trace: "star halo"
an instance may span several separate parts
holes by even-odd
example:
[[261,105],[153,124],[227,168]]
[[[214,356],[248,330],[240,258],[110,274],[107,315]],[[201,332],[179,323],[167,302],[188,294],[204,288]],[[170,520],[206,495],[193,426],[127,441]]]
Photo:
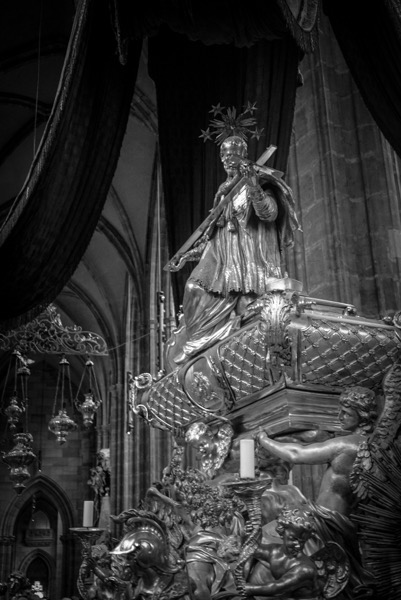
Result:
[[257,122],[254,114],[257,109],[256,104],[248,101],[247,105],[243,107],[243,111],[238,114],[236,107],[225,107],[220,104],[212,105],[210,112],[213,117],[210,121],[208,128],[202,131],[200,136],[205,142],[208,140],[213,141],[219,145],[228,137],[233,136],[238,136],[245,140],[249,137],[259,140],[264,129],[257,127]]

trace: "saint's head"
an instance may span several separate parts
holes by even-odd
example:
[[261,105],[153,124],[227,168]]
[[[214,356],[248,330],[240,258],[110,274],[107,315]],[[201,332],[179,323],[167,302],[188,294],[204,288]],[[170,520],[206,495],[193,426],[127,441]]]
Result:
[[228,175],[233,177],[237,174],[239,165],[247,156],[247,144],[246,140],[239,136],[230,136],[223,141],[220,148],[220,156],[225,170]]

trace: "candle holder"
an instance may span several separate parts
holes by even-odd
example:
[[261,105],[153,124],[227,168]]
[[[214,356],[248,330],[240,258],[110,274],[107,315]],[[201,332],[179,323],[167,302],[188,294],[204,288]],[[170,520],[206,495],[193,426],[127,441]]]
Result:
[[243,500],[248,512],[249,518],[247,525],[248,534],[242,546],[238,561],[233,573],[236,586],[242,596],[245,597],[244,588],[246,582],[243,571],[244,564],[253,553],[257,546],[259,537],[262,527],[261,498],[265,490],[271,487],[272,477],[262,477],[264,478],[246,479],[238,479],[231,481],[225,482],[221,484]]
[[82,546],[81,550],[82,562],[79,571],[77,586],[79,592],[82,598],[87,599],[87,593],[84,581],[84,574],[86,571],[92,557],[92,547],[93,543],[105,530],[105,529],[94,527],[78,527],[74,528],[70,528],[70,532],[80,539]]

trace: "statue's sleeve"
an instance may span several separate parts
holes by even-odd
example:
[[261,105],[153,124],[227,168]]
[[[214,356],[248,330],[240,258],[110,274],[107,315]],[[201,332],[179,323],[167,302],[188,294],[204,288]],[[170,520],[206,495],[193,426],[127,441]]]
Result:
[[263,190],[259,185],[253,186],[248,185],[247,192],[248,197],[252,202],[255,212],[258,218],[264,221],[272,221],[276,220],[278,213],[278,205],[273,191],[269,189]]

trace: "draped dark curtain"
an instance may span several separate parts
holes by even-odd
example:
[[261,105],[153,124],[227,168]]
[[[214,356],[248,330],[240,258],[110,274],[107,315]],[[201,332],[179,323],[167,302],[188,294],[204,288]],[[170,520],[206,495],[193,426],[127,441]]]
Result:
[[325,0],[323,6],[350,71],[369,110],[382,132],[399,156],[401,156],[401,5],[400,0],[377,0],[370,2],[359,0]]
[[252,0],[247,3],[242,0],[187,0],[149,0],[145,2],[133,2],[129,0],[111,0],[115,6],[119,17],[121,39],[129,38],[140,39],[157,34],[161,26],[166,25],[173,31],[187,36],[191,41],[202,41],[205,45],[218,44],[232,44],[238,47],[248,46],[265,39],[279,38],[284,34],[289,33],[303,52],[312,52],[317,43],[319,0]]
[[82,0],[79,4],[63,72],[53,110],[41,144],[23,188],[0,231],[0,271],[3,284],[0,293],[0,321],[3,329],[15,327],[35,316],[46,305],[54,299],[74,272],[91,238],[102,210],[114,173],[126,127],[140,56],[141,42],[132,43],[126,65],[120,64],[110,7],[107,0]]

